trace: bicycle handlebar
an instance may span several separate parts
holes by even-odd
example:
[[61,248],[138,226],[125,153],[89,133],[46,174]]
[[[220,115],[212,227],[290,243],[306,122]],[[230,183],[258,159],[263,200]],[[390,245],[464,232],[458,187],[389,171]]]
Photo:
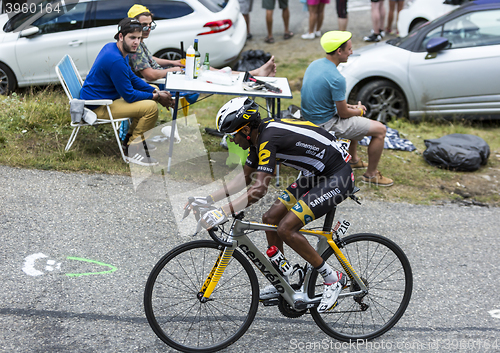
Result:
[[222,246],[227,247],[231,247],[233,244],[231,242],[227,242],[221,239],[216,235],[215,231],[219,229],[216,227],[215,227],[208,230],[207,230],[211,238],[217,243]]

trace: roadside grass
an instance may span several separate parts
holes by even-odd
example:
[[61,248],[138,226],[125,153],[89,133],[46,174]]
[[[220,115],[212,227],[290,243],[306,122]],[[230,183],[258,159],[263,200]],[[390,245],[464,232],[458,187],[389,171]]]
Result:
[[[445,201],[471,199],[491,205],[500,205],[500,124],[496,122],[472,122],[467,120],[410,122],[404,119],[389,122],[388,126],[398,130],[402,137],[410,140],[418,149],[413,152],[384,150],[379,166],[380,172],[394,180],[394,187],[375,187],[357,183],[362,188],[361,197],[372,199],[427,204]],[[81,128],[77,138],[70,151],[65,152],[64,148],[71,133],[69,107],[66,97],[60,86],[50,86],[45,88],[29,89],[6,96],[0,96],[0,164],[16,167],[75,172],[119,174],[130,174],[129,166],[122,161],[112,129],[109,125]],[[428,165],[422,157],[425,147],[424,140],[436,138],[452,133],[460,133],[481,136],[489,145],[492,152],[487,164],[474,173],[468,173],[445,170]],[[214,95],[198,101],[190,107],[190,114],[195,114],[205,147],[209,153],[226,152],[220,145],[220,138],[205,133],[205,127],[214,128],[216,115],[220,107],[233,97]],[[292,104],[300,106],[300,81],[310,59],[300,59],[284,63],[277,62],[281,76],[289,77],[294,97],[290,100],[282,100],[282,111]],[[470,195],[457,191],[457,186],[463,186],[472,177],[477,177],[478,183],[487,181],[483,178],[489,178],[488,188]],[[294,169],[282,167],[280,171],[281,186],[285,186],[298,174]],[[158,124],[164,124],[172,119],[167,109],[161,108]],[[359,155],[367,161],[367,147],[359,146]],[[265,115],[265,100],[257,98],[262,114]],[[363,171],[355,170],[355,176],[358,180]]]

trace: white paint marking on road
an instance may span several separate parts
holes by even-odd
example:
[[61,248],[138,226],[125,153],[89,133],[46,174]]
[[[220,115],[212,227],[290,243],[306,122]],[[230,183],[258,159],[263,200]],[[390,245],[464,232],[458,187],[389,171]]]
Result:
[[36,276],[43,275],[43,272],[35,269],[35,261],[41,258],[45,258],[49,256],[42,253],[37,253],[35,254],[29,255],[29,256],[25,258],[25,261],[22,270],[27,274],[31,276]]
[[493,310],[487,312],[494,318],[500,319],[500,309],[497,309]]

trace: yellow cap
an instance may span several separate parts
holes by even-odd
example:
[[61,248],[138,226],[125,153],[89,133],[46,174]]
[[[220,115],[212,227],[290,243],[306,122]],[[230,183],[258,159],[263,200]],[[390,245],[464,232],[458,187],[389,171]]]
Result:
[[127,15],[131,18],[134,18],[141,13],[150,12],[148,8],[142,5],[138,4],[134,4],[129,10]]
[[320,43],[327,54],[336,50],[343,44],[349,40],[352,36],[352,33],[347,31],[329,31],[324,34],[321,38]]

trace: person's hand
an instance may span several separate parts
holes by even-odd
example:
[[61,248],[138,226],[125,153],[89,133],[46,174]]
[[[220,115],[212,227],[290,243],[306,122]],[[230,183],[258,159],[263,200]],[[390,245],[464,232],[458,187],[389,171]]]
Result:
[[167,91],[160,91],[158,92],[159,96],[158,99],[158,103],[167,108],[174,107],[175,100],[171,97],[171,94]]
[[361,116],[365,116],[367,111],[367,109],[363,104],[362,106],[361,101],[358,101],[358,105],[356,107],[357,109],[361,109],[362,111],[362,112]]
[[222,208],[214,208],[202,214],[201,224],[207,229],[210,229],[214,227],[227,221],[228,219],[226,214]]
[[183,67],[185,66],[182,62],[181,60],[172,60],[171,63],[172,66],[179,66]]
[[174,66],[176,67],[170,67],[165,70],[164,71],[168,73],[169,72],[178,72],[183,70],[183,68],[178,66]]
[[205,210],[211,209],[214,202],[214,201],[211,195],[204,197],[189,197],[187,202],[184,207],[184,214],[183,219],[187,217],[192,209],[194,213],[196,220],[199,220],[200,218],[199,212]]

